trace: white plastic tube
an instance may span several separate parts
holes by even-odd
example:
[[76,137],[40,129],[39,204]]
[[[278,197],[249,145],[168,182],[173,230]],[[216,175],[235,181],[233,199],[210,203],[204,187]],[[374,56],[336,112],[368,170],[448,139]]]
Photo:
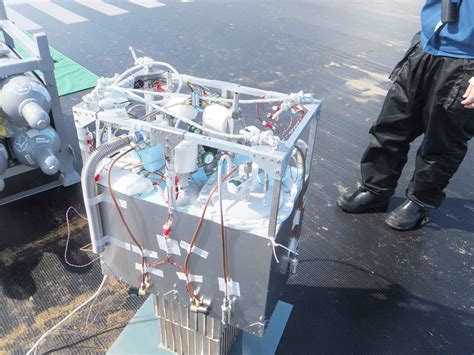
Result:
[[[282,102],[287,100],[291,97],[287,95],[288,96],[281,97],[262,99],[240,100],[239,99],[239,104],[250,104],[265,103],[269,103]],[[205,101],[221,103],[234,103],[234,99],[228,99],[216,97],[202,96],[199,98]]]
[[126,90],[133,93],[140,94],[145,94],[153,96],[168,97],[174,98],[175,97],[189,98],[190,96],[191,95],[180,93],[163,92],[157,91],[152,91],[140,89],[127,88],[120,86],[114,84],[112,87]]
[[170,64],[163,62],[155,61],[151,61],[149,62],[137,65],[127,70],[121,74],[114,80],[114,84],[117,85],[123,80],[135,72],[139,70],[148,66],[156,65],[157,66],[161,66],[165,67],[169,69],[177,76],[179,83],[176,92],[180,92],[182,87],[182,80],[181,76],[177,70],[172,66]]
[[62,324],[68,320],[70,318],[77,312],[91,302],[98,296],[102,289],[107,279],[107,275],[104,275],[104,276],[100,285],[96,292],[87,300],[76,308],[71,312],[63,319],[54,326],[51,328],[41,336],[29,351],[28,351],[26,355],[36,354],[37,350],[38,347],[43,340]]
[[[229,139],[243,139],[246,137],[242,135],[237,135],[224,133],[215,131],[211,129],[205,127],[189,119],[182,116],[176,114],[156,104],[151,104],[156,110],[166,114],[177,118],[177,119],[189,124],[205,132],[218,136]],[[112,89],[121,92],[127,95],[134,100],[145,104],[145,99],[135,94],[128,89],[127,89],[114,86],[110,88]]]
[[222,215],[222,179],[223,171],[222,173],[224,161],[225,162],[227,163],[227,171],[230,171],[232,167],[232,162],[231,158],[227,155],[223,155],[219,160],[218,165],[218,186],[219,202],[221,213]]

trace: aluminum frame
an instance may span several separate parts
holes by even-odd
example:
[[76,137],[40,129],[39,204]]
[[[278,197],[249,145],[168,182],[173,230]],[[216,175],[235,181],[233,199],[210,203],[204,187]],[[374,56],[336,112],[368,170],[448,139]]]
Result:
[[[72,149],[68,143],[74,138],[70,130],[61,110],[56,81],[54,74],[54,61],[49,50],[49,46],[47,36],[44,32],[35,33],[31,38],[7,17],[4,1],[0,0],[0,29],[5,37],[5,42],[11,49],[16,50],[16,41],[32,58],[20,58],[15,62],[6,64],[6,63],[0,65],[0,77],[5,77],[28,72],[40,71],[42,75],[42,81],[50,94],[52,107],[51,111],[52,123],[60,138],[61,144],[60,151],[58,157],[61,165],[60,170],[60,174],[58,179],[59,183],[49,183],[29,189],[17,194],[1,197],[4,193],[0,193],[0,206],[14,201],[61,185],[66,186],[72,185],[80,181],[80,176],[74,167],[73,154]],[[17,169],[9,168],[5,174],[11,178],[22,173]]]
[[[229,247],[229,265],[233,265],[235,278],[241,283],[245,298],[237,299],[230,325],[259,336],[263,335],[267,323],[278,300],[279,291],[286,281],[290,264],[295,255],[282,248],[273,249],[273,243],[289,246],[301,233],[302,216],[304,212],[304,196],[307,190],[311,173],[311,164],[315,147],[317,127],[321,110],[321,101],[304,105],[306,113],[288,139],[279,143],[277,147],[263,146],[251,146],[211,136],[205,136],[174,127],[164,127],[151,122],[128,118],[124,109],[103,111],[90,109],[86,103],[80,103],[73,108],[78,138],[85,138],[84,129],[90,126],[93,130],[104,125],[132,133],[140,130],[153,144],[157,143],[164,147],[166,155],[173,156],[174,147],[184,140],[192,143],[247,156],[258,164],[273,180],[271,208],[265,235],[242,230],[226,225]],[[102,254],[102,272],[135,285],[140,277],[140,270],[136,268],[139,256],[122,224],[117,222],[119,217],[114,205],[110,203],[110,194],[107,187],[100,186],[96,200],[99,205],[101,223],[103,227],[105,250]],[[122,211],[131,229],[138,232],[137,237],[148,253],[155,255],[163,252],[157,245],[157,237],[168,212],[166,207],[142,199],[138,196],[131,197],[115,192],[123,207]],[[206,279],[199,287],[205,297],[212,301],[209,317],[220,319],[220,304],[224,300],[216,280],[220,276],[219,245],[214,244],[213,237],[219,234],[219,224],[205,217],[199,246],[209,252],[209,258],[203,261],[197,256],[192,258],[192,270]],[[279,218],[283,176],[296,146],[301,138],[307,142],[306,159],[306,173],[288,218],[282,222]],[[285,94],[250,88],[234,84],[182,75],[182,79],[221,91],[225,98],[237,94],[256,96],[286,97]],[[176,276],[158,276],[151,273],[152,281],[150,291],[160,297],[173,293],[177,308],[181,303],[187,304],[187,294],[182,280],[175,280]],[[179,210],[173,213],[177,223],[173,228],[173,237],[179,242],[191,243],[189,239],[198,220],[197,216]],[[162,271],[166,275],[173,271],[168,264]],[[170,321],[166,315],[162,320],[162,328]],[[238,249],[252,252],[239,253]],[[176,262],[183,262],[181,255]],[[85,141],[79,144],[86,148]],[[187,329],[185,321],[182,329]],[[274,256],[280,260],[279,265]]]

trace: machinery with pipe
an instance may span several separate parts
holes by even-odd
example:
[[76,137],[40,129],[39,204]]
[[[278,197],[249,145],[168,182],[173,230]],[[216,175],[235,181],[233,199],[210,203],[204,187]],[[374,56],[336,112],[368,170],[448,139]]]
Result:
[[285,94],[180,74],[171,65],[148,58],[137,58],[132,48],[135,66],[114,77],[99,79],[97,87],[72,109],[83,160],[82,185],[93,251],[101,256],[102,272],[130,284],[132,292],[154,295],[156,312],[161,321],[161,346],[178,353],[227,353],[240,330],[262,337],[289,274],[296,273],[298,261],[298,244],[304,212],[304,197],[308,186],[321,102],[302,92]]
[[[7,18],[3,1],[0,1],[0,26],[5,42],[0,42],[0,205],[61,185],[68,186],[78,182],[80,178],[73,165],[73,151],[69,144],[74,139],[73,132],[68,128],[61,111],[54,73],[54,63],[50,53],[47,38],[44,33],[37,33],[32,38]],[[19,55],[19,48],[26,53],[24,58]],[[40,177],[39,171],[47,178]],[[21,178],[30,174],[25,179]]]

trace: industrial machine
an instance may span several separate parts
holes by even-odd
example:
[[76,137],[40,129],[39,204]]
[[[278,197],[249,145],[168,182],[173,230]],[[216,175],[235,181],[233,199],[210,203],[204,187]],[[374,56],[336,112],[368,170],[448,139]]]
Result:
[[304,210],[304,197],[308,184],[321,103],[305,92],[285,94],[180,74],[170,65],[146,57],[138,59],[131,48],[136,65],[115,77],[98,79],[97,87],[72,109],[83,159],[82,184],[93,252],[100,254],[103,273],[129,283],[135,293],[154,295],[156,312],[161,320],[161,346],[178,353],[226,354],[240,330],[259,336],[263,335],[289,273],[295,273],[298,261],[298,242]]
[[61,185],[67,186],[79,182],[79,175],[73,167],[73,152],[69,145],[74,136],[70,134],[61,111],[54,73],[54,63],[50,53],[46,35],[42,32],[31,36],[23,31],[7,18],[3,1],[0,1],[0,26],[5,42],[0,42],[0,205]]

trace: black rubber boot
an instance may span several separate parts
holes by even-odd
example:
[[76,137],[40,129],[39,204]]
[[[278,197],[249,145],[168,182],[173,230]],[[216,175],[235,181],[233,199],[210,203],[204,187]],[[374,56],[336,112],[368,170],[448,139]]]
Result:
[[396,230],[402,231],[406,231],[420,228],[429,222],[429,218],[428,209],[408,199],[406,201],[393,211],[389,215],[385,221],[387,225]]
[[379,196],[373,193],[362,187],[351,194],[346,194],[342,195],[338,198],[336,202],[339,207],[344,211],[348,213],[352,213],[356,214],[374,212],[384,212],[387,210],[390,198],[386,196]]

